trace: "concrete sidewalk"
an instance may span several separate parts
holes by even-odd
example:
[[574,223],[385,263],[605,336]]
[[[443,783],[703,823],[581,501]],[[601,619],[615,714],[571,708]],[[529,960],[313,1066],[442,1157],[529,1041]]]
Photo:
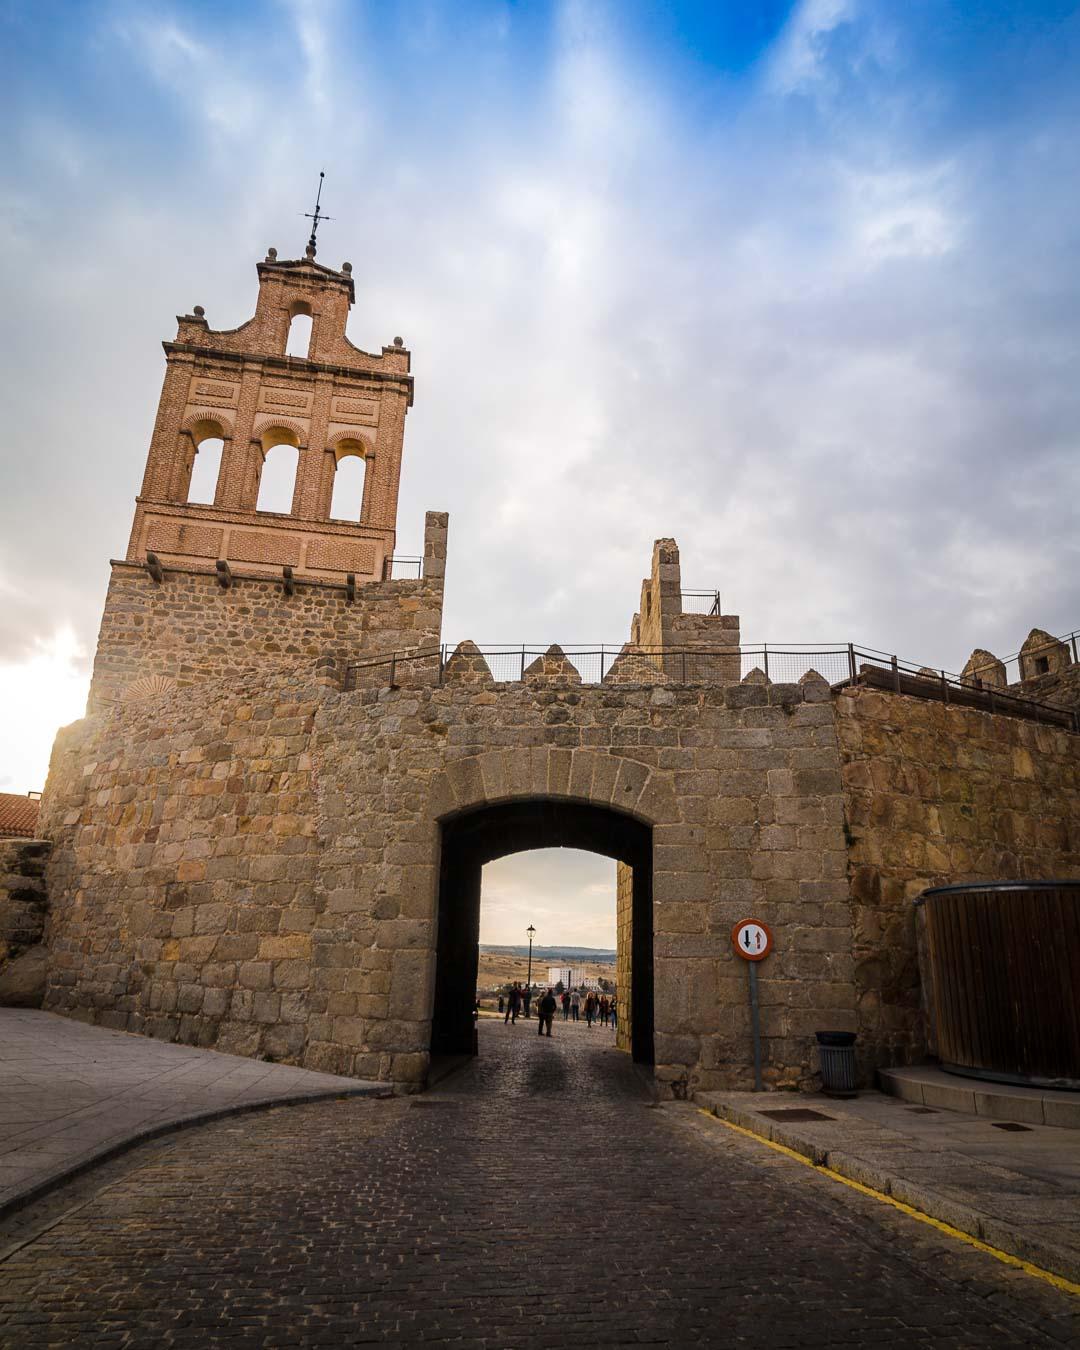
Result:
[[0,1007],[0,1214],[8,1212],[90,1165],[136,1143],[177,1127],[257,1107],[345,1095],[390,1096],[390,1086],[203,1050],[96,1027],[40,1011]]
[[[1005,1252],[1075,1282],[1080,1282],[1080,1131],[992,1119],[913,1103],[868,1090],[850,1101],[809,1094],[702,1092],[694,1097],[699,1106],[762,1137],[783,1144],[813,1161],[942,1221]],[[825,1119],[798,1118],[809,1110]]]

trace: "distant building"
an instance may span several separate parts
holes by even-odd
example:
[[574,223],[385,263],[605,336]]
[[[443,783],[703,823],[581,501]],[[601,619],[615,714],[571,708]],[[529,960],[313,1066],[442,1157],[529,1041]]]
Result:
[[565,988],[583,988],[588,990],[599,991],[601,987],[600,981],[592,977],[587,977],[582,967],[552,967],[548,968],[547,983],[553,987],[561,981]]
[[566,988],[579,987],[585,982],[585,974],[583,969],[579,967],[567,966],[553,967],[548,967],[547,983],[553,986],[561,981]]

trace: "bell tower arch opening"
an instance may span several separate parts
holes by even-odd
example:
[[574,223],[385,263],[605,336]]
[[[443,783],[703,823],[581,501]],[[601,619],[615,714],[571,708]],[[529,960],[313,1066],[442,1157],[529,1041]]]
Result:
[[442,821],[437,928],[436,972],[431,1045],[432,1056],[475,1053],[473,1010],[478,975],[481,896],[484,864],[515,853],[548,848],[578,849],[608,857],[618,863],[617,969],[619,973],[620,1045],[629,1049],[636,1063],[653,1063],[653,971],[652,828],[639,819],[609,807],[552,798],[535,798],[474,808]]

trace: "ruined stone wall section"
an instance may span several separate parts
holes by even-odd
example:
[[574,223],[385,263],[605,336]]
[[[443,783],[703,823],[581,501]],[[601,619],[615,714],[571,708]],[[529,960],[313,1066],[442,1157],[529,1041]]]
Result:
[[247,690],[209,680],[116,706],[64,731],[58,740],[43,806],[43,831],[56,841],[50,872],[52,965],[47,1007],[112,1026],[416,1087],[426,1074],[434,982],[439,820],[458,811],[520,796],[566,797],[624,809],[654,827],[655,1072],[667,1090],[749,1085],[751,1069],[745,976],[729,946],[733,922],[751,912],[774,926],[778,950],[760,972],[767,1083],[778,1086],[812,1082],[814,1029],[854,1024],[855,1011],[839,762],[832,707],[795,686],[552,688],[536,685],[343,691],[266,675]]
[[46,841],[35,839],[0,839],[0,964],[42,941],[47,903],[44,876],[49,847]]
[[913,900],[928,886],[966,881],[1080,877],[1080,737],[1047,725],[861,688],[842,690],[836,703],[850,857],[854,958],[860,1039],[865,1064],[897,1064],[919,1059],[927,1046],[927,1034],[922,1003]]
[[633,870],[626,863],[616,862],[616,957],[617,1023],[616,1042],[619,1049],[630,1052],[632,1042],[632,974],[631,951],[633,906]]
[[46,949],[42,945],[48,907],[48,897],[44,878],[50,847],[47,841],[36,839],[0,839],[0,1006],[40,1006],[44,990]]
[[683,613],[680,553],[674,539],[661,539],[654,542],[650,575],[642,583],[640,607],[631,624],[631,645],[650,652],[672,652],[660,661],[668,678],[681,683],[706,681],[721,684],[736,684],[741,678],[740,625],[739,616]]
[[1080,664],[1073,663],[1041,675],[1037,675],[1009,686],[1010,691],[1026,697],[1074,709],[1080,709]]

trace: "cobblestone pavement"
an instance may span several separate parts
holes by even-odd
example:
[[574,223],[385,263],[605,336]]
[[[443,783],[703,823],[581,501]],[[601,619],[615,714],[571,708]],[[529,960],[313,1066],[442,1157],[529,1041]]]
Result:
[[186,1121],[263,1104],[348,1092],[378,1094],[387,1089],[382,1085],[175,1044],[82,1023],[66,1017],[30,1009],[0,1008],[0,1211],[134,1139]]
[[1077,1301],[722,1127],[687,1105],[655,1106],[642,1080],[603,1029],[557,1025],[552,1040],[537,1038],[534,1023],[481,1025],[482,1057],[425,1097],[328,1101],[224,1120],[140,1148],[93,1180],[89,1176],[0,1232],[0,1346],[261,1346],[447,1343],[463,1347],[722,1346],[1025,1346],[1077,1344]]

